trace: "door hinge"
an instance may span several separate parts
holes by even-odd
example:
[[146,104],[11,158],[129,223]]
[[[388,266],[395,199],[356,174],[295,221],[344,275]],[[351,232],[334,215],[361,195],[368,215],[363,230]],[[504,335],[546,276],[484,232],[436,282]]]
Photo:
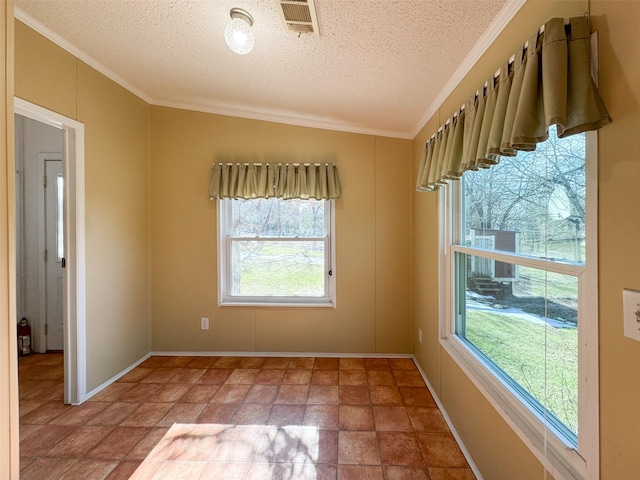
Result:
[[48,250],[44,250],[44,261],[47,261],[48,259]]
[[49,324],[45,323],[44,328],[44,334],[47,335],[48,335],[48,325]]
[[47,174],[43,175],[43,185],[46,189],[47,185],[47,175],[45,175]]

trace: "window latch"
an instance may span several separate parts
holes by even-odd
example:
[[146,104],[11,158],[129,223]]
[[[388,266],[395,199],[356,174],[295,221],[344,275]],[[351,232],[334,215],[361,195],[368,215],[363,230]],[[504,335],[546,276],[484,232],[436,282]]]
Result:
[[331,276],[332,276],[333,272],[332,274],[332,270],[329,270],[328,275]]

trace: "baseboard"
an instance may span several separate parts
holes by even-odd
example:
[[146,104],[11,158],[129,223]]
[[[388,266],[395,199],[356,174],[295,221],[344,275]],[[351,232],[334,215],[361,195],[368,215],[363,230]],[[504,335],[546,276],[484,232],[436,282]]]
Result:
[[81,399],[80,403],[81,403],[89,399],[113,383],[123,376],[128,373],[153,355],[151,352],[145,355],[135,362],[100,385],[91,391],[86,394],[85,398]]
[[254,357],[331,357],[356,358],[414,358],[412,354],[358,353],[333,353],[311,352],[257,352],[253,351],[249,352],[227,351],[195,351],[197,352],[183,351],[179,352],[173,351],[152,351],[142,357],[138,360],[91,391],[87,393],[85,397],[81,399],[79,403],[82,403],[98,393],[113,383],[152,356],[231,356]]
[[456,440],[463,454],[475,476],[477,480],[484,480],[482,475],[462,440],[439,398],[421,367],[415,356],[411,354],[411,356],[425,383],[436,403],[440,411],[452,434]]
[[416,358],[411,354],[372,353],[340,353],[306,352],[262,352],[250,351],[246,352],[230,351],[199,351],[195,352],[183,351],[179,352],[173,351],[152,351],[149,356],[204,356],[255,357],[308,357],[347,358]]

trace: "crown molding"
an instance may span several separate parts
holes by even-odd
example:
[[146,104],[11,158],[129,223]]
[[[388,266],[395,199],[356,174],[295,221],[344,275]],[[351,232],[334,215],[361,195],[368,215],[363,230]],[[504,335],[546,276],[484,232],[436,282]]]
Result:
[[526,2],[526,0],[507,0],[504,6],[485,31],[442,89],[436,96],[412,131],[410,137],[415,138],[428,121],[438,110],[447,97],[453,92],[455,88],[471,70],[475,64],[496,39]]
[[64,38],[23,11],[17,5],[14,9],[14,17],[77,58],[93,68],[124,88],[148,103],[152,103],[152,99],[142,91],[131,84],[99,62]]
[[305,127],[349,133],[405,139],[413,139],[410,132],[391,130],[382,130],[334,121],[275,112],[268,110],[255,110],[234,106],[209,104],[211,105],[195,104],[153,99],[150,103],[155,106],[179,109],[256,120]]

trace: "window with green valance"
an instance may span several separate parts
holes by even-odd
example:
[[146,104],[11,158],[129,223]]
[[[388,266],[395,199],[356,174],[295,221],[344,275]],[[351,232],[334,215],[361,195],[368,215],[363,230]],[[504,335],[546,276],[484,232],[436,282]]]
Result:
[[329,200],[339,198],[341,191],[337,169],[334,164],[322,163],[305,164],[299,163],[277,164],[263,163],[214,163],[210,184],[210,199],[245,199],[268,198]]
[[562,138],[570,135],[600,128],[611,121],[593,79],[591,66],[590,29],[587,16],[565,19],[559,18],[551,19],[520,48],[485,85],[441,126],[426,143],[424,156],[419,167],[416,187],[418,191],[433,191],[450,180],[460,178],[465,171],[489,167],[499,162],[500,156],[515,156],[518,151],[534,151],[537,144],[546,140],[550,125],[557,125],[558,137]]

